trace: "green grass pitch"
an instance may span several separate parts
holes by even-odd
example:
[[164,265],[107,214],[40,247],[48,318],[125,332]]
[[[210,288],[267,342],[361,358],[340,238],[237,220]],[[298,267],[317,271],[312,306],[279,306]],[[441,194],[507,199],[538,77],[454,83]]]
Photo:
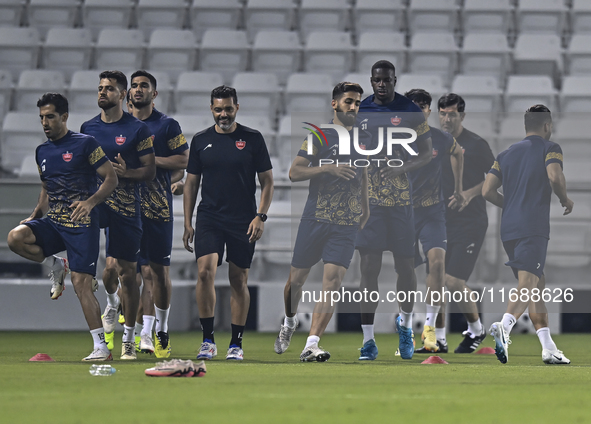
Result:
[[[207,375],[202,378],[157,378],[144,376],[144,370],[157,362],[153,356],[141,354],[136,362],[119,361],[121,332],[116,334],[115,360],[111,364],[118,370],[112,377],[92,377],[88,371],[90,365],[79,361],[92,350],[89,333],[0,332],[0,423],[82,423],[168,424],[201,422],[216,423],[472,423],[578,423],[591,422],[588,406],[591,395],[591,338],[587,335],[558,335],[553,338],[573,363],[569,366],[550,366],[542,363],[540,345],[535,335],[513,335],[508,364],[501,365],[493,355],[471,355],[441,354],[450,365],[420,365],[427,355],[416,355],[409,362],[394,356],[398,341],[398,335],[376,335],[380,356],[374,363],[357,361],[362,334],[341,333],[324,335],[320,344],[333,355],[328,363],[299,363],[299,355],[305,342],[306,334],[296,333],[289,350],[283,355],[274,354],[273,345],[276,334],[247,333],[244,340],[245,358],[243,362],[225,362],[225,352],[230,335],[215,333],[220,355],[207,364]],[[173,358],[194,358],[200,341],[200,333],[171,333]],[[40,352],[49,354],[56,362],[39,363],[29,362],[29,358]],[[461,335],[452,335],[447,339],[452,350],[461,340]],[[494,345],[490,335],[484,342],[485,347]]]

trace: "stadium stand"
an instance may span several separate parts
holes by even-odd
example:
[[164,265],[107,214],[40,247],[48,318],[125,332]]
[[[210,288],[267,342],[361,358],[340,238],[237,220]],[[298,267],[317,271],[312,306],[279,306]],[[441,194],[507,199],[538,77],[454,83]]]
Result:
[[203,71],[214,72],[218,72],[223,76],[224,82],[229,83],[236,72],[241,72],[246,70],[248,58],[248,47],[245,31],[210,29],[203,34],[200,55],[200,67]]
[[101,30],[108,29],[126,29],[130,24],[133,6],[133,2],[129,0],[85,0],[82,6],[82,20],[83,26],[91,30],[93,35],[93,39],[97,38]]
[[513,6],[510,0],[498,0],[494,1],[484,0],[465,0],[464,6],[461,10],[461,20],[464,33],[469,34],[476,32],[508,34],[513,28]]
[[0,26],[8,26],[15,27],[20,25],[22,18],[24,7],[24,3],[20,0],[2,0],[0,3]]
[[546,105],[551,111],[558,112],[556,105],[556,100],[557,92],[553,84],[551,77],[532,75],[527,76],[517,75],[513,75],[508,78],[507,88],[505,94],[505,114],[518,113],[523,114],[525,110],[532,105],[541,103]]
[[570,44],[565,54],[567,73],[570,75],[589,75],[591,72],[591,34],[574,34],[570,42]]
[[458,49],[456,45],[453,33],[449,32],[427,32],[423,33],[415,33],[411,39],[411,43],[408,55],[408,72],[416,75],[425,74],[436,74],[440,75],[445,86],[449,86],[452,77],[456,70]]
[[288,114],[300,112],[315,111],[324,111],[330,102],[333,85],[331,76],[327,74],[303,73],[294,73],[288,79],[285,92],[285,107]]
[[29,26],[37,28],[42,38],[44,39],[49,29],[61,27],[73,28],[78,18],[80,0],[29,0],[27,14]]
[[509,73],[511,66],[511,50],[508,44],[507,36],[502,33],[470,33],[465,36],[463,46],[460,52],[460,69],[463,74],[492,76],[497,79],[499,87],[504,87],[507,74]]
[[561,40],[559,36],[554,34],[526,34],[520,35],[517,39],[514,50],[514,73],[520,75],[547,75],[552,77],[557,86],[563,70],[563,60],[561,44]]
[[566,22],[567,10],[563,0],[520,0],[516,9],[516,22],[519,33],[551,33],[560,36],[563,34]]
[[295,15],[293,0],[248,0],[244,13],[245,27],[246,27],[249,41],[253,40],[258,32],[262,30],[280,30],[287,31],[291,29]]
[[196,71],[192,72],[182,72],[179,76],[175,91],[174,90],[175,113],[180,114],[188,114],[192,113],[201,114],[211,114],[210,107],[210,99],[211,87],[216,87],[223,84],[223,79],[221,74],[214,72],[203,72]]
[[95,49],[95,67],[102,70],[109,69],[138,69],[143,67],[144,51],[143,32],[137,29],[114,29],[103,29],[99,34]]
[[252,54],[252,67],[254,72],[273,72],[277,77],[280,84],[285,84],[290,74],[294,73],[300,68],[301,48],[298,37],[296,32],[262,30],[258,32],[253,43]]
[[448,32],[453,33],[457,26],[458,21],[457,17],[458,13],[458,6],[455,0],[440,0],[436,2],[429,0],[411,0],[408,12],[408,32],[412,35],[418,32]]
[[488,114],[493,121],[497,120],[502,105],[501,100],[501,91],[498,86],[496,78],[491,76],[456,75],[451,87],[451,91],[455,93],[460,93],[469,106],[470,113]]
[[[405,26],[404,14],[405,10],[404,4],[402,0],[357,0],[353,13],[353,23],[357,34],[363,34],[366,32],[399,32],[403,30]],[[393,47],[392,50],[397,50]]]
[[74,72],[67,94],[70,110],[74,112],[94,112],[98,113],[98,108],[97,104],[98,98],[98,88],[100,71],[96,70],[84,70]]
[[560,103],[560,109],[563,116],[566,117],[570,114],[574,114],[591,113],[591,76],[566,76],[563,80],[562,89],[559,95]]
[[4,70],[0,70],[0,124],[3,120],[5,115],[10,108],[12,97],[12,79],[11,75],[8,71]]
[[172,82],[175,83],[180,73],[186,71],[192,71],[195,67],[195,63],[197,59],[196,39],[194,34],[191,30],[169,29],[157,29],[152,32],[148,46],[146,58],[146,64],[148,68],[157,71],[168,74]]
[[186,0],[168,0],[164,2],[160,0],[139,0],[137,4],[136,13],[137,27],[143,31],[147,41],[154,30],[174,29],[179,29],[183,28],[187,15],[187,4]]
[[198,41],[200,41],[205,31],[209,29],[227,29],[234,30],[238,27],[241,16],[241,11],[242,7],[238,0],[193,0],[190,9],[190,13],[192,29],[196,36]]
[[93,47],[92,42],[92,34],[87,28],[50,28],[47,34],[45,42],[42,49],[42,64],[45,69],[58,70],[63,72],[68,82],[71,78],[73,73],[79,70],[85,70],[90,68]]
[[571,25],[572,27],[572,32],[577,35],[587,33],[591,33],[591,4],[586,0],[574,0],[572,6],[570,14]]
[[356,50],[355,70],[362,73],[365,72],[368,76],[373,64],[379,60],[388,60],[396,66],[397,73],[405,72],[406,66],[406,57],[405,34],[398,32],[365,32],[360,35]]
[[304,52],[304,71],[311,73],[326,73],[331,75],[332,79],[335,84],[341,80],[344,74],[348,73],[351,69],[353,54],[353,49],[350,34],[346,32],[324,32],[312,31],[308,36]]
[[280,95],[281,91],[279,87],[277,76],[272,73],[266,73],[247,72],[243,73],[237,73],[234,77],[231,85],[236,89],[239,94],[239,102],[242,112],[252,115],[258,115],[267,117],[270,121],[274,123],[280,110]]
[[63,92],[66,86],[64,76],[61,71],[41,70],[24,70],[20,75],[18,83],[15,90],[15,110],[21,112],[27,112],[34,111],[38,100],[42,94],[49,91],[56,92]]
[[0,68],[11,72],[13,81],[16,81],[21,71],[31,69],[36,69],[39,55],[39,43],[40,41],[38,29],[30,27],[20,27],[16,28],[8,27],[0,27]]
[[301,40],[305,41],[307,34],[313,31],[343,31],[349,27],[350,11],[350,6],[347,0],[302,0],[299,12],[299,28]]
[[45,136],[39,123],[39,118],[38,113],[22,112],[9,112],[4,119],[2,127],[2,148],[0,152],[1,158],[1,163],[3,170],[14,173],[19,169],[24,158],[34,152],[37,146],[45,140]]

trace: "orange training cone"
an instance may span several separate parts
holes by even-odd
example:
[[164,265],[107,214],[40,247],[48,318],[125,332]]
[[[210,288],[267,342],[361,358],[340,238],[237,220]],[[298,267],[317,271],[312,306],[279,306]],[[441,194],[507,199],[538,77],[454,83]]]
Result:
[[448,362],[447,362],[438,356],[431,356],[429,357],[420,364],[448,364]]
[[38,353],[28,360],[31,361],[54,361],[48,354],[42,353]]
[[484,347],[475,352],[477,354],[495,354],[495,350],[493,348],[489,347]]

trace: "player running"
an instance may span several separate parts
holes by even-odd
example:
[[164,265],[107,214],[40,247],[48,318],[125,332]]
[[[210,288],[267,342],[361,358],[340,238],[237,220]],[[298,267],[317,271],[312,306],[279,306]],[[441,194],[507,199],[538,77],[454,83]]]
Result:
[[[489,330],[496,343],[495,353],[500,362],[505,364],[508,360],[509,333],[519,318],[529,306],[529,314],[542,346],[542,361],[547,364],[569,364],[570,360],[557,347],[551,337],[548,325],[548,314],[542,294],[545,287],[544,267],[550,230],[550,205],[552,192],[556,194],[565,210],[564,215],[572,213],[574,202],[567,197],[566,183],[563,171],[563,157],[561,147],[556,143],[549,141],[553,129],[551,111],[545,105],[534,105],[525,112],[525,124],[526,138],[499,154],[485,180],[482,193],[485,199],[502,209],[501,226],[501,239],[509,260],[506,265],[511,267],[518,282],[517,290],[520,295],[515,302],[510,300],[502,321],[493,323]],[[533,297],[537,288],[539,301],[527,300]],[[497,191],[502,185],[503,195]],[[528,293],[527,299],[522,295]]]
[[[297,326],[296,315],[304,284],[312,267],[321,259],[324,263],[322,292],[338,291],[354,253],[355,239],[360,228],[364,227],[369,215],[367,168],[359,169],[346,163],[367,157],[358,153],[353,146],[353,131],[363,91],[360,85],[348,82],[341,82],[334,87],[332,95],[333,120],[331,124],[344,127],[349,133],[351,155],[339,155],[339,135],[335,129],[323,129],[326,139],[323,143],[313,138],[312,154],[308,150],[310,137],[304,142],[292,164],[289,175],[292,182],[310,180],[309,193],[298,230],[289,276],[284,289],[285,318],[274,346],[275,353],[281,354],[286,351]],[[330,353],[319,347],[319,341],[332,317],[335,306],[326,298],[315,305],[310,331],[304,348],[300,356],[301,362],[326,362],[330,357]],[[369,146],[372,138],[367,132],[359,131],[359,145]],[[335,162],[327,164],[329,160]]]

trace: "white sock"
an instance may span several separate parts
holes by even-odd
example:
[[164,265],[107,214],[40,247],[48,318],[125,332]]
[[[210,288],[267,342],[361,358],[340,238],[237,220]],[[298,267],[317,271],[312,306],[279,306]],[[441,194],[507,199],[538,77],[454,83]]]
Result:
[[136,321],[134,332],[134,336],[136,337],[140,336],[143,330],[143,324],[137,323]]
[[93,338],[94,348],[99,348],[104,351],[108,351],[108,349],[107,345],[105,341],[105,335],[103,327],[101,327],[90,331],[92,338]]
[[374,324],[370,324],[364,325],[362,324],[361,326],[364,338],[363,340],[363,344],[364,344],[370,340],[375,339],[374,332]]
[[435,326],[436,319],[438,314],[441,307],[440,305],[431,305],[427,304],[426,307],[426,317],[424,325],[427,326]]
[[442,328],[436,328],[435,333],[436,331],[436,337],[439,342],[444,345],[448,344],[447,343],[446,338],[446,328],[444,327]]
[[159,309],[159,308],[155,306],[155,316],[156,320],[155,331],[157,333],[162,331],[163,332],[168,332],[168,319],[170,308],[170,307],[166,309]]
[[474,337],[479,336],[482,334],[483,330],[482,324],[480,319],[476,320],[478,321],[472,323],[468,322],[468,330]]
[[120,300],[116,292],[112,294],[106,292],[107,298],[107,302],[109,307],[114,308],[118,308],[120,303]]
[[548,327],[543,327],[536,331],[536,335],[537,334],[543,349],[553,350],[557,350],[557,347],[552,338],[550,334],[550,331]]
[[320,337],[318,336],[309,336],[307,339],[306,344],[304,349],[305,349],[315,344],[317,345],[319,343]]
[[412,312],[408,313],[401,310],[400,309],[401,323],[400,321],[401,326],[403,326],[407,328],[412,328]]
[[152,329],[153,331],[155,317],[150,315],[143,315],[143,319],[144,325],[142,330],[142,334],[152,335]]
[[57,271],[64,267],[61,260],[59,259],[63,259],[55,255],[53,255],[45,258],[41,264],[46,266],[50,268],[51,270],[56,271]]
[[129,327],[124,325],[124,331],[122,339],[123,342],[135,342],[134,337],[134,327]]
[[513,327],[516,323],[516,319],[512,314],[506,313],[505,313],[503,317],[501,322],[507,334],[508,335],[509,335]]
[[295,315],[292,317],[285,316],[283,325],[293,329],[294,328],[295,328],[297,324],[296,321],[296,317]]

